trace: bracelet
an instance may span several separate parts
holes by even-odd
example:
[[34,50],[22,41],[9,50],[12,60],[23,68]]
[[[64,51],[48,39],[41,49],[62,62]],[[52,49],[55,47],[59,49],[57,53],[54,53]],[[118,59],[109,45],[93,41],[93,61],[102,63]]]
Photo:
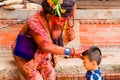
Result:
[[64,54],[67,55],[69,55],[71,52],[70,48],[65,48]]
[[71,55],[70,53],[71,57],[73,57],[75,56],[75,49],[73,48],[71,48]]

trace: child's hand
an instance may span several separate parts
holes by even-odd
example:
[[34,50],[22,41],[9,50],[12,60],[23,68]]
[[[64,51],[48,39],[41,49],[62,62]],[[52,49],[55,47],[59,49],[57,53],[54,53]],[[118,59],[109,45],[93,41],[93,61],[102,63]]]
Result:
[[74,56],[78,58],[83,59],[82,54],[84,52],[90,48],[90,46],[86,46],[80,49],[77,49],[75,52]]

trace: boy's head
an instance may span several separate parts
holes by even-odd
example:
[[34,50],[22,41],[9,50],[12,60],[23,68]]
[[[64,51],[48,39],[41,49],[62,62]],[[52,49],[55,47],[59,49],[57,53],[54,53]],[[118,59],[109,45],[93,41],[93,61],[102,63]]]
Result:
[[89,49],[82,53],[83,59],[83,63],[86,69],[92,71],[90,70],[94,70],[97,69],[99,64],[100,64],[102,56],[101,51],[97,46],[91,46]]

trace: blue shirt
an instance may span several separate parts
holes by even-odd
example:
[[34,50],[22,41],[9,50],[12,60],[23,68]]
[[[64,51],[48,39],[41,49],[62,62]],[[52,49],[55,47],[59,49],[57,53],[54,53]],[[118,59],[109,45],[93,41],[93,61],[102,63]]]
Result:
[[96,69],[98,70],[88,71],[87,70],[86,76],[86,80],[104,80],[102,75],[101,72],[100,68]]

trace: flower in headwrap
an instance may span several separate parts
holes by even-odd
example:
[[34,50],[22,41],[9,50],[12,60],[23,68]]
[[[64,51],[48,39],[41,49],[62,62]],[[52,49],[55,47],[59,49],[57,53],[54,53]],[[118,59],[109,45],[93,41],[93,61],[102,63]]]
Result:
[[43,0],[42,4],[43,10],[44,8],[45,13],[49,13],[53,15],[55,15],[61,17],[68,17],[71,12],[73,9],[74,3],[75,5],[76,0]]
[[[49,2],[50,7],[54,8],[53,9],[53,14],[55,15],[59,15],[57,16],[61,17],[61,9],[60,0],[47,0],[48,4]],[[62,11],[62,12],[66,12],[64,11],[66,10]]]

